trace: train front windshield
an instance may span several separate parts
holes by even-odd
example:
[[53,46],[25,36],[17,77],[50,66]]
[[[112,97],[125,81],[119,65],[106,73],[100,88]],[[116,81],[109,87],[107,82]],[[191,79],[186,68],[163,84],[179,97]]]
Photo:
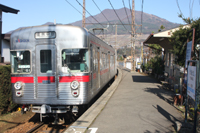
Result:
[[31,69],[30,64],[31,66],[30,61],[30,51],[11,51],[11,69],[12,73],[30,73]]
[[89,66],[89,59],[88,50],[86,49],[63,49],[62,52],[62,71],[67,72],[68,72],[68,70],[72,72],[88,72]]

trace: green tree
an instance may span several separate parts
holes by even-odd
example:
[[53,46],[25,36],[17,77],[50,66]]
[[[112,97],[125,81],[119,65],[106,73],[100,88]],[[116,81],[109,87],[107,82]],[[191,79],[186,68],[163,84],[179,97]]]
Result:
[[170,39],[170,43],[172,44],[173,48],[173,50],[171,50],[175,55],[176,56],[175,61],[175,63],[181,66],[184,66],[185,63],[186,53],[187,39],[192,40],[192,37],[193,33],[188,31],[191,31],[194,27],[195,29],[195,34],[194,49],[194,53],[196,53],[197,54],[193,54],[192,57],[193,59],[197,59],[199,54],[197,49],[195,49],[197,44],[200,42],[200,18],[196,20],[195,21],[186,19],[183,19],[187,22],[190,23],[190,28],[184,28],[184,27],[182,24],[177,31],[173,32],[173,34]]
[[163,25],[161,25],[159,30],[157,31],[159,32],[163,31],[165,28]]
[[152,49],[153,53],[157,55],[161,54],[162,48],[160,45],[156,44],[149,44],[148,46]]

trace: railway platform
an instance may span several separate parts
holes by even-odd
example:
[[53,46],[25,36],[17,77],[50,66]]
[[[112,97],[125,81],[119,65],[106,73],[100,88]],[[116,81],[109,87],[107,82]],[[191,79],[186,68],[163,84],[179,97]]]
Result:
[[161,84],[154,79],[148,76],[143,75],[137,72],[131,72],[128,70],[119,69],[119,73],[117,79],[113,84],[82,116],[65,131],[65,133],[85,133],[83,132],[90,133],[145,133],[174,132],[175,127],[176,123],[184,120],[181,114],[173,105],[173,92],[163,89]]

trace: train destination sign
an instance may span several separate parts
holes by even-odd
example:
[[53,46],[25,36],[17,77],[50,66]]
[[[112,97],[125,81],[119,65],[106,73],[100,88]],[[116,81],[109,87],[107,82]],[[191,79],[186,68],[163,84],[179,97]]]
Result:
[[51,39],[56,38],[56,33],[53,31],[49,31],[47,32],[36,32],[35,34],[35,38],[38,39]]

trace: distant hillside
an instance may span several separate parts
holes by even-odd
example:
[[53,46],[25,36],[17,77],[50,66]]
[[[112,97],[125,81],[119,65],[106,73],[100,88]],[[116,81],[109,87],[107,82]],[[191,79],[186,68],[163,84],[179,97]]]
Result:
[[[164,30],[168,30],[179,26],[179,24],[170,22],[167,20],[156,16],[151,14],[145,13],[143,11],[143,20],[142,33],[145,34],[149,34],[153,32],[156,33],[162,24],[165,28]],[[92,16],[86,18],[86,23],[102,23],[106,24],[109,22],[105,19],[107,18],[111,24],[121,24],[121,23],[115,13],[114,10],[110,9],[106,9],[101,12],[104,12],[93,16],[94,18],[90,17]],[[120,8],[122,9],[117,9],[116,11],[123,24],[129,24],[129,21],[131,24],[131,14],[130,9],[126,8],[127,13],[128,15],[128,19],[124,8]],[[127,25],[125,25],[126,29],[121,25],[118,25],[118,35],[130,34],[127,32],[130,31],[131,31],[131,26]],[[136,25],[142,25],[141,24],[141,11],[135,11],[135,21]],[[99,24],[87,25],[86,26],[87,29],[97,28],[101,28],[103,27]],[[114,25],[109,25],[108,30],[106,33],[109,34],[113,34],[115,31],[115,27],[112,26]],[[82,26],[82,20],[71,23],[68,25]],[[136,31],[137,33],[141,33],[141,27],[138,27],[136,26],[137,31]],[[46,23],[42,25],[48,25],[55,24],[52,22],[48,22]],[[7,33],[9,34],[13,32],[11,31]],[[105,29],[107,26],[108,25],[104,25]],[[106,18],[102,15],[104,14],[106,17]],[[67,25],[69,24],[65,24],[63,25]],[[95,21],[97,20],[98,22]]]
[[[153,32],[158,32],[158,30],[162,24],[165,28],[165,30],[171,29],[179,26],[179,24],[174,23],[170,22],[165,19],[161,18],[151,14],[145,13],[143,11],[143,20],[142,33],[145,34],[149,34]],[[115,13],[114,10],[110,9],[106,9],[102,11],[103,13],[103,14],[102,13],[95,15],[94,16],[94,20],[91,16],[86,18],[86,23],[108,23],[108,21],[106,19],[107,18],[108,19],[110,23],[115,24],[115,23],[120,24],[122,24],[121,23]],[[124,8],[123,8],[116,10],[116,11],[119,17],[124,24],[129,24],[129,21],[131,24],[131,14],[130,9],[126,8],[127,13],[128,15],[128,19]],[[126,29],[121,25],[119,25],[118,28],[118,34],[127,34],[127,30],[131,30],[131,27],[127,25],[126,28]],[[141,11],[135,11],[135,23],[138,25],[142,24],[141,23]],[[98,24],[96,25],[87,25],[86,28],[89,29],[97,27],[102,27],[102,26]],[[81,26],[82,26],[82,20],[71,23],[72,25]],[[108,29],[108,34],[113,33],[113,28],[111,24]],[[141,28],[138,28],[137,33],[139,33],[141,32]],[[105,18],[103,15],[104,14],[107,17]],[[95,19],[98,20],[98,22],[95,21]],[[103,25],[106,27],[107,27],[107,25]]]

